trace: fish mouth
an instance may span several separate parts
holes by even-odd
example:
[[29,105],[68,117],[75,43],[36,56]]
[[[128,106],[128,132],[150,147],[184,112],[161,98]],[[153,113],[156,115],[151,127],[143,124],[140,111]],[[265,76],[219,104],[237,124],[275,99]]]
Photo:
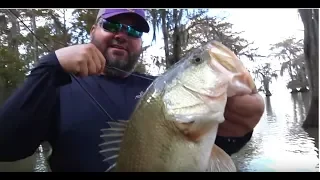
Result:
[[[223,74],[227,76],[230,86],[227,88],[229,89],[228,96],[232,96],[235,94],[231,92],[242,88],[241,93],[248,93],[252,91],[252,89],[256,89],[255,83],[247,69],[246,69],[241,61],[234,53],[234,52],[221,43],[216,41],[214,41],[209,44],[209,49],[208,53],[211,57],[211,61],[208,61],[208,65],[214,70],[218,71]],[[245,85],[243,86],[248,86],[248,88],[240,87],[239,83]]]
[[216,41],[215,41],[211,43],[209,49],[209,53],[211,57],[226,69],[229,71],[233,72],[237,72],[237,68],[236,67],[238,63],[236,62],[237,57],[234,53],[225,46],[222,44]]
[[226,94],[227,90],[227,83],[222,84],[218,85],[213,89],[205,89],[198,91],[191,87],[186,85],[183,86],[186,90],[195,96],[202,100],[216,100],[221,98]]

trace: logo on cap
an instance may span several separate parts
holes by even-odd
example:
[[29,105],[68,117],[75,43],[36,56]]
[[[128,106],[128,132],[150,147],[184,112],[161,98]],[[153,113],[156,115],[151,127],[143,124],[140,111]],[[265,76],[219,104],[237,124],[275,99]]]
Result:
[[126,9],[129,10],[127,11],[134,12],[134,10],[132,9]]

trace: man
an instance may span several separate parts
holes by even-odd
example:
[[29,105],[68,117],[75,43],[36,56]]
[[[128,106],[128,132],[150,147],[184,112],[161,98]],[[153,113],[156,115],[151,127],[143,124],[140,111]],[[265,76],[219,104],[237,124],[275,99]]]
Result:
[[[107,163],[103,162],[104,157],[99,152],[99,146],[102,142],[100,129],[108,127],[106,121],[112,119],[128,119],[134,108],[139,98],[139,94],[149,86],[153,77],[125,72],[132,72],[142,50],[141,34],[149,32],[149,27],[143,10],[139,9],[130,10],[126,9],[101,9],[98,14],[97,19],[91,30],[91,43],[62,48],[42,58],[39,65],[34,69],[24,83],[7,101],[3,106],[0,112],[0,161],[12,161],[24,158],[33,154],[42,141],[47,141],[53,146],[53,153],[49,161],[52,171],[66,171],[99,172],[105,171],[108,167]],[[243,147],[250,139],[253,129],[258,122],[264,110],[263,99],[257,94],[229,98],[226,112],[226,122],[221,125],[217,139],[217,144],[227,152],[231,154]],[[108,113],[103,112],[86,92],[87,90],[103,107]],[[122,71],[105,67],[116,67]],[[71,73],[79,77],[72,79]]]

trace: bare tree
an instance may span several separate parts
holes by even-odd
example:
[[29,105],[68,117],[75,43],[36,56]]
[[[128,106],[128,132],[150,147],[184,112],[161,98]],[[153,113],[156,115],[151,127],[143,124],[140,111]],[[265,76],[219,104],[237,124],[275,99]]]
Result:
[[312,97],[308,113],[305,121],[303,125],[304,128],[314,127],[318,127],[319,121],[319,117],[318,119],[319,113],[318,114],[319,106],[319,93],[318,95],[319,89],[319,71],[318,67],[319,55],[319,16],[319,9],[300,9],[299,12],[303,22],[304,26],[304,51],[307,68],[309,82],[311,89],[311,97]]

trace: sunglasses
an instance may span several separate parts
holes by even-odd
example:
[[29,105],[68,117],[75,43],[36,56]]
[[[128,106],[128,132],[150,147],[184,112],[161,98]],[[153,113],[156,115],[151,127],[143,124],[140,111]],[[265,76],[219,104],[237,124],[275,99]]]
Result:
[[120,32],[123,29],[125,29],[125,31],[129,37],[130,36],[136,38],[141,38],[143,33],[135,29],[134,27],[122,24],[121,23],[111,22],[105,19],[101,19],[99,22],[99,26],[103,28],[106,32],[107,31],[114,33]]

